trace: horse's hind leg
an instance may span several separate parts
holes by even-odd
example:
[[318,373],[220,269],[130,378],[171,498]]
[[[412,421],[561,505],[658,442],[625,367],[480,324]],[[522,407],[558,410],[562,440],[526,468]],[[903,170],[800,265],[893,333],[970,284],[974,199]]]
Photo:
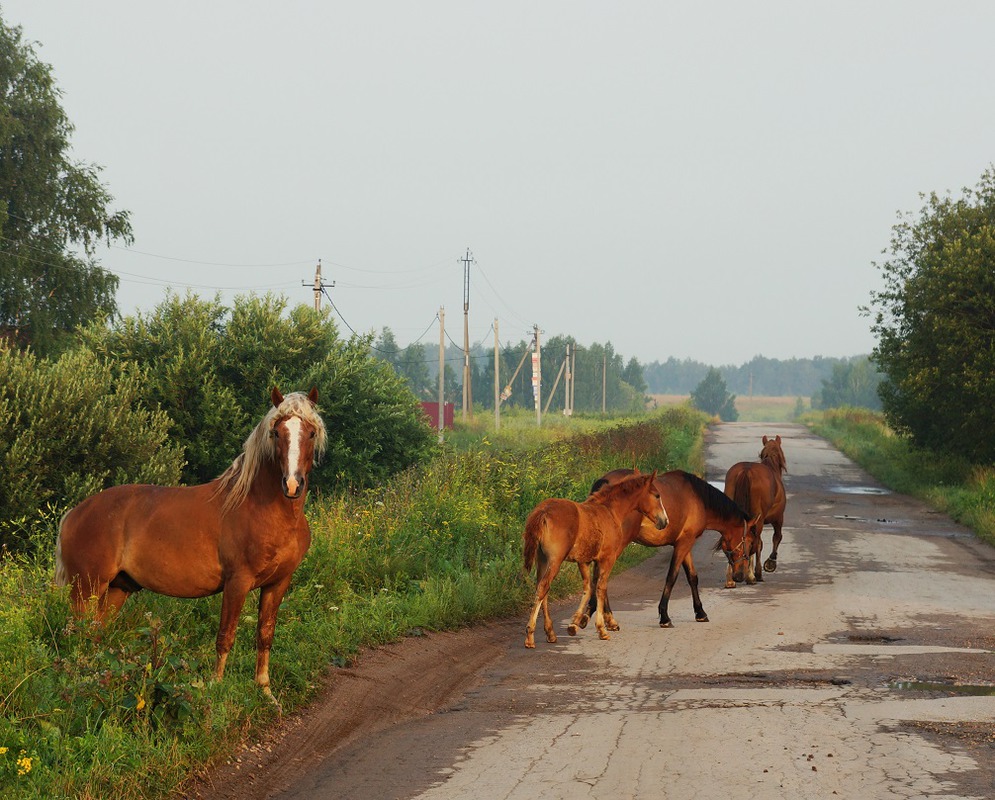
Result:
[[537,586],[534,604],[526,630],[525,648],[535,648],[534,634],[540,609],[544,612],[544,629],[546,633],[547,642],[553,643],[557,641],[548,607],[547,596],[552,582],[559,570],[560,562],[552,563],[544,553],[540,550],[537,556]]
[[771,572],[776,571],[777,565],[777,553],[779,545],[782,539],[782,524],[779,522],[773,522],[772,550],[770,555],[763,565],[764,571]]
[[578,626],[582,628],[586,627],[588,616],[585,611],[592,596],[592,582],[590,565],[578,562],[577,565],[583,581],[583,586],[580,603],[577,610],[573,616],[571,623],[567,626],[567,631],[570,636],[574,636],[577,634]]
[[597,603],[597,609],[595,617],[595,623],[600,639],[604,640],[611,639],[605,624],[604,607],[607,600],[607,586],[611,571],[617,558],[617,554],[608,557],[603,559],[603,563],[599,562],[599,572],[596,589]]

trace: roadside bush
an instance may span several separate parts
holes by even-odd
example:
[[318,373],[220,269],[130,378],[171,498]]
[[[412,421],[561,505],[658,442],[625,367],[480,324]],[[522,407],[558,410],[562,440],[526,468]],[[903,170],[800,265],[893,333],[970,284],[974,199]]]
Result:
[[182,463],[182,448],[168,440],[168,419],[162,411],[151,411],[144,401],[142,375],[132,370],[116,377],[110,367],[85,350],[71,351],[53,362],[0,343],[0,374],[5,376],[0,385],[0,473],[5,477],[0,497],[0,545],[12,550],[26,547],[32,532],[91,494],[117,483],[141,482],[176,484]]
[[330,488],[337,483],[353,486],[369,485],[417,462],[431,451],[433,437],[414,395],[388,365],[371,357],[367,338],[341,339],[330,315],[299,305],[287,312],[287,299],[270,295],[237,297],[231,309],[214,300],[171,295],[149,314],[123,318],[111,329],[95,326],[84,332],[85,343],[122,374],[136,364],[147,374],[145,401],[161,407],[171,418],[170,436],[183,446],[187,462],[181,479],[187,484],[209,482],[227,468],[240,451],[245,438],[269,407],[271,386],[277,385],[284,393],[318,386],[319,404],[329,433],[327,455],[314,471],[314,487]]

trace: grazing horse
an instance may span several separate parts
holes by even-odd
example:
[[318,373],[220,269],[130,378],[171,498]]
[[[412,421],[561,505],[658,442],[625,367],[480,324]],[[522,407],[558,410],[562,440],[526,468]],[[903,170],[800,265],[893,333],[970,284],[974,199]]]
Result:
[[64,515],[56,546],[56,584],[71,586],[70,597],[74,611],[78,616],[91,609],[99,621],[120,609],[129,595],[143,588],[165,595],[190,599],[223,592],[220,623],[217,636],[215,678],[221,679],[235,636],[238,619],[249,591],[260,588],[255,679],[265,695],[272,698],[268,668],[278,609],[293,575],[309,547],[311,535],[304,511],[309,472],[326,445],[326,429],[316,407],[318,392],[282,394],[274,387],[271,393],[272,406],[246,440],[242,452],[220,477],[206,484],[184,487],[125,485],[112,487],[88,498]]
[[668,517],[655,486],[653,475],[639,475],[603,488],[581,503],[566,499],[552,498],[543,501],[529,514],[523,536],[524,571],[530,572],[535,562],[537,578],[535,601],[526,631],[525,647],[534,648],[534,633],[540,608],[544,615],[544,628],[548,642],[553,643],[556,639],[548,606],[548,591],[563,562],[570,561],[577,563],[584,582],[583,598],[567,631],[573,636],[592,593],[590,563],[595,562],[600,570],[596,584],[596,601],[595,624],[601,639],[610,639],[604,624],[602,608],[606,597],[608,579],[617,558],[629,542],[623,535],[622,522],[631,512],[648,520],[659,530],[667,525]]
[[[669,524],[664,531],[653,530],[638,515],[629,515],[623,522],[627,539],[650,547],[673,546],[673,553],[659,606],[660,626],[666,628],[673,627],[668,611],[670,597],[679,571],[682,567],[691,590],[695,619],[699,622],[709,622],[699,596],[697,575],[692,558],[692,548],[705,529],[721,533],[715,549],[722,549],[729,563],[726,586],[733,587],[739,582],[754,583],[749,561],[747,537],[747,514],[719,490],[696,475],[680,470],[674,470],[656,476],[655,483],[669,517]],[[591,491],[595,492],[605,485],[615,483],[636,472],[627,468],[609,472],[594,482]],[[606,598],[604,612],[609,630],[619,629]]]
[[730,467],[725,478],[725,493],[744,509],[750,515],[750,557],[755,560],[754,570],[757,581],[762,581],[761,556],[763,546],[761,535],[765,523],[770,523],[773,529],[772,550],[770,557],[763,564],[763,571],[774,572],[777,565],[777,550],[782,538],[782,530],[786,501],[786,495],[781,473],[787,470],[780,434],[771,440],[764,434],[758,462],[739,462]]

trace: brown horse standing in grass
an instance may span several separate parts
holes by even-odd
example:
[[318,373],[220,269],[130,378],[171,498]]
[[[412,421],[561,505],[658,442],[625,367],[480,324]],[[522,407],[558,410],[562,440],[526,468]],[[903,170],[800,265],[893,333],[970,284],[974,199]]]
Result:
[[326,444],[325,426],[317,411],[317,390],[284,396],[274,387],[271,394],[272,406],[247,439],[242,452],[216,481],[189,487],[118,485],[87,498],[63,517],[56,547],[56,584],[71,586],[70,597],[75,614],[93,611],[99,621],[118,610],[131,594],[144,588],[170,596],[192,599],[223,592],[220,624],[216,644],[216,678],[221,679],[247,593],[260,588],[255,681],[272,699],[268,667],[278,610],[293,574],[309,547],[311,535],[304,508],[309,472]]
[[[680,470],[674,470],[656,476],[655,485],[668,512],[669,524],[665,530],[656,530],[645,524],[639,515],[629,515],[623,522],[626,540],[652,547],[673,545],[673,553],[658,609],[662,628],[674,627],[668,612],[670,598],[679,570],[683,569],[691,590],[695,618],[699,623],[709,621],[699,596],[698,579],[692,556],[693,546],[704,530],[715,530],[721,533],[716,548],[723,551],[730,563],[726,586],[734,587],[738,581],[755,582],[749,567],[747,535],[747,514],[719,490],[696,475]],[[593,483],[592,492],[635,474],[634,470],[620,469],[609,472]],[[604,613],[609,630],[618,630],[618,625],[613,616],[606,597]]]
[[786,501],[786,495],[781,473],[786,471],[786,460],[779,434],[773,440],[763,435],[759,462],[739,462],[730,467],[725,477],[725,493],[750,515],[750,556],[755,563],[753,568],[757,581],[762,581],[761,556],[763,546],[761,534],[765,524],[770,523],[773,529],[772,550],[770,557],[763,564],[763,571],[774,572],[777,566],[777,551],[782,538],[782,530]]
[[542,501],[530,514],[525,525],[523,554],[526,573],[536,564],[537,582],[535,601],[526,631],[525,647],[534,648],[534,633],[540,608],[544,615],[544,628],[548,642],[555,643],[556,637],[548,607],[548,591],[563,562],[570,561],[577,563],[584,582],[583,598],[567,631],[573,636],[592,594],[590,563],[595,562],[598,566],[595,624],[601,639],[610,639],[604,624],[602,608],[606,597],[608,579],[617,558],[629,542],[623,535],[622,522],[630,513],[649,520],[656,528],[663,529],[667,524],[668,517],[655,484],[653,475],[639,475],[603,488],[581,503],[566,499],[553,498]]

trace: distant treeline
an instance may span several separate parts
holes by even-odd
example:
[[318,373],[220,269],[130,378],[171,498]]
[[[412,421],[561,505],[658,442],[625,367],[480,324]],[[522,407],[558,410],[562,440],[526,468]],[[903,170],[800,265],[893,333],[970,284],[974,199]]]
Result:
[[[729,391],[740,396],[794,396],[809,397],[823,390],[823,381],[832,381],[836,367],[845,368],[866,360],[866,355],[838,358],[820,356],[782,360],[757,356],[741,366],[726,365],[718,367]],[[690,394],[704,379],[712,365],[689,359],[681,360],[672,357],[663,362],[655,361],[643,366],[643,374],[650,394]]]

